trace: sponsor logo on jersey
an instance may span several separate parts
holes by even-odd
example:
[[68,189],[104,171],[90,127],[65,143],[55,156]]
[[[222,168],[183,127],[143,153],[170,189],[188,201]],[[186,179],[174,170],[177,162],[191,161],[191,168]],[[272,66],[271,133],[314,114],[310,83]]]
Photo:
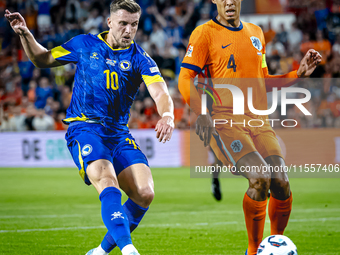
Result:
[[262,56],[262,53],[260,52],[258,52],[257,55]]
[[234,152],[236,153],[241,151],[243,147],[242,142],[241,144],[240,140],[236,140],[232,142],[231,145],[230,145],[233,151]]
[[115,66],[115,65],[117,61],[116,60],[112,60],[107,58],[106,60],[106,64],[113,66]]
[[222,45],[222,49],[224,49],[230,46],[232,43],[229,44],[225,46]]
[[251,37],[250,38],[254,47],[259,51],[261,51],[263,48],[262,44],[259,38],[253,36]]
[[160,72],[158,67],[152,67],[151,69],[150,67],[150,72],[153,73],[155,73]]
[[93,51],[92,56],[89,57],[92,59],[100,59],[96,56],[98,56],[98,53],[94,52]]
[[120,69],[123,71],[127,71],[131,69],[131,63],[129,61],[125,60],[124,60],[120,62],[119,65]]
[[185,56],[190,57],[192,57],[192,53],[193,53],[194,46],[190,45],[189,45]]
[[82,149],[81,154],[83,155],[81,156],[86,156],[90,154],[92,151],[92,146],[90,144],[86,144]]

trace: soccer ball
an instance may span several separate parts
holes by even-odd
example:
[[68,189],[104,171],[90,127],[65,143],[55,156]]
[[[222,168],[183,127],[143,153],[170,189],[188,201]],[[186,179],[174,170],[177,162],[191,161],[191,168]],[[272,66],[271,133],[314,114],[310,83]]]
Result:
[[257,251],[257,255],[297,255],[297,249],[295,245],[288,237],[281,235],[273,235],[264,239],[259,246]]

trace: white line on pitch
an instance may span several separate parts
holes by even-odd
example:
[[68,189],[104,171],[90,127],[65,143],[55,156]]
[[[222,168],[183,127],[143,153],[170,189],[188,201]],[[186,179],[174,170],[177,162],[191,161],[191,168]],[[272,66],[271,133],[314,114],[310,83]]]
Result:
[[[188,214],[192,215],[205,213],[214,214],[222,214],[220,213],[229,214],[243,214],[243,210],[242,209],[237,211],[238,210],[233,211],[229,210],[213,210],[193,211],[184,211],[164,212],[149,212],[148,215],[151,214],[159,215],[160,214],[175,215],[184,214]],[[310,208],[306,209],[293,209],[292,212],[295,213],[295,212],[300,213],[309,213],[320,212],[324,213],[331,212],[340,212],[340,208]]]
[[[88,217],[92,217],[90,216],[100,217],[100,215],[98,211],[98,215],[94,215],[76,214],[54,215],[4,215],[0,215],[0,219],[31,218],[55,218]],[[193,215],[205,213],[214,214],[243,214],[242,210],[237,211],[219,210],[207,210],[205,211],[185,211],[163,212],[149,212],[148,215],[152,214],[157,215],[163,214],[172,215],[188,214]],[[293,209],[293,213],[297,212],[298,213],[308,213],[321,212],[325,213],[330,212],[340,212],[340,208],[310,208],[308,209]]]
[[299,219],[290,219],[289,222],[306,222],[319,221],[323,222],[328,221],[340,221],[340,217],[330,217],[328,218],[313,218],[309,219],[311,218]]
[[305,213],[322,212],[339,212],[340,210],[340,208],[330,208],[324,207],[326,208],[316,208],[300,209],[293,209],[292,212],[301,212]]
[[72,230],[81,230],[96,229],[105,228],[105,226],[90,226],[86,227],[64,227],[56,228],[38,229],[30,229],[12,230],[0,230],[0,233],[10,233],[17,232],[15,233],[32,232],[38,232],[51,231],[55,231]]
[[60,218],[77,217],[81,217],[85,215],[77,214],[66,214],[64,215],[8,215],[0,216],[0,219],[18,218]]
[[[57,231],[72,230],[79,230],[98,229],[102,229],[106,227],[104,226],[89,226],[87,227],[63,227],[57,228],[37,229],[33,229],[11,230],[0,230],[0,233],[13,233],[34,232]],[[193,224],[187,223],[183,224],[179,223],[171,224],[150,224],[142,225],[138,228],[153,227],[178,227],[197,226],[222,225],[231,225],[236,224],[234,225],[244,224],[244,222],[232,221],[228,221],[230,222],[226,222],[204,223],[206,222],[200,223],[191,223]],[[340,221],[340,217],[332,217],[330,218],[324,218],[302,219],[290,219],[290,222],[304,222],[319,221],[323,222],[328,221]],[[268,220],[265,222],[269,222]]]

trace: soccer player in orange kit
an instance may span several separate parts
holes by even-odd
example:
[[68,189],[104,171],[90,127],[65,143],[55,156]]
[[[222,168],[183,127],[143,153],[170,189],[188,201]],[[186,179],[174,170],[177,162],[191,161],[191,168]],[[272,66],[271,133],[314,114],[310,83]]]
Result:
[[[257,253],[258,246],[262,240],[266,213],[268,190],[271,192],[268,211],[271,224],[271,234],[283,234],[284,230],[287,225],[292,206],[292,195],[287,174],[283,171],[276,173],[261,171],[240,172],[241,167],[250,166],[284,166],[285,162],[275,133],[268,122],[267,117],[252,114],[246,104],[244,115],[232,115],[233,103],[231,91],[224,89],[214,89],[214,96],[221,98],[206,115],[201,114],[201,99],[194,85],[190,80],[197,76],[209,78],[221,78],[228,82],[223,84],[233,84],[240,88],[245,96],[249,86],[253,87],[254,108],[260,110],[267,110],[267,91],[271,91],[273,87],[282,87],[291,85],[293,80],[310,76],[321,61],[321,55],[314,50],[309,50],[301,61],[299,69],[284,75],[276,76],[269,76],[265,56],[265,42],[263,32],[259,27],[253,24],[240,21],[241,0],[211,0],[217,6],[218,16],[206,23],[196,28],[191,35],[186,55],[183,61],[178,84],[179,89],[184,98],[191,108],[198,116],[196,123],[196,132],[204,142],[205,147],[210,145],[219,160],[225,165],[234,165],[240,174],[248,179],[249,187],[244,197],[243,207],[248,235],[248,249],[245,254],[253,255]],[[261,128],[221,125],[214,127],[213,119],[229,119],[239,123],[244,120],[261,119],[266,123]],[[243,78],[257,78],[250,82]],[[270,78],[286,78],[279,80]]]

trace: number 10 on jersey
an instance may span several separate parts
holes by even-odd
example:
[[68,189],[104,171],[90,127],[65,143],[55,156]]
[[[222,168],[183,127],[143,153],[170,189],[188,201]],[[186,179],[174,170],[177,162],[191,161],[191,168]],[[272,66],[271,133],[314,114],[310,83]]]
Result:
[[106,70],[102,73],[106,74],[106,88],[108,89],[112,88],[113,90],[117,90],[119,88],[119,84],[118,75],[117,73],[113,71],[114,72],[110,72],[110,70]]

